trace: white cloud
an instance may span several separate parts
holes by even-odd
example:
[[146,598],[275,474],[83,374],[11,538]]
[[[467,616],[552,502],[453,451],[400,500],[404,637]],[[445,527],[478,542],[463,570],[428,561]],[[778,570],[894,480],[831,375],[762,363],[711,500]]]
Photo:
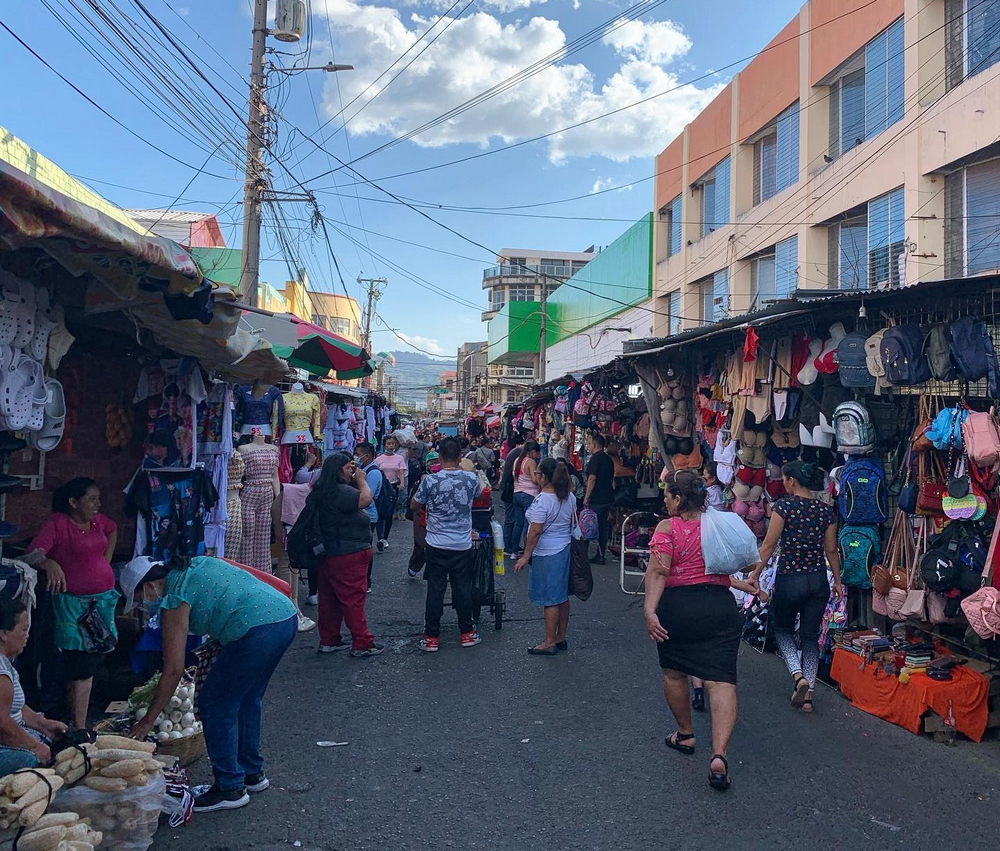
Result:
[[438,340],[418,335],[411,335],[397,330],[399,337],[412,347],[418,350],[423,350],[435,355],[443,355],[447,352]]
[[[676,74],[664,66],[685,54],[692,43],[672,21],[643,23],[635,20],[605,34],[603,42],[619,59],[617,70],[601,82],[584,63],[571,60],[547,68],[475,107],[414,137],[413,142],[422,147],[442,147],[456,143],[506,144],[575,124],[616,109],[630,107],[614,116],[548,139],[548,158],[556,164],[575,156],[602,155],[618,162],[659,152],[715,95],[720,87],[682,86]],[[435,118],[564,47],[568,40],[559,22],[539,16],[507,23],[484,11],[457,19],[397,80],[349,123],[354,135],[401,135]],[[433,22],[416,14],[404,21],[397,9],[349,0],[315,0],[313,10],[328,17],[338,35],[337,57],[358,69],[339,78],[345,104],[360,93]],[[329,116],[335,114],[339,106],[335,81],[327,80],[324,105]],[[496,10],[528,6],[533,0],[489,0]],[[348,111],[350,117],[392,74],[384,77]],[[654,96],[650,101],[632,108],[630,104]]]
[[185,7],[180,7],[177,11],[181,17],[188,17],[190,13],[189,8]]
[[[595,194],[599,192],[602,192],[616,186],[616,180],[612,178],[598,178],[594,183],[590,191],[590,194]],[[631,191],[633,187],[630,185],[621,188],[625,191]]]

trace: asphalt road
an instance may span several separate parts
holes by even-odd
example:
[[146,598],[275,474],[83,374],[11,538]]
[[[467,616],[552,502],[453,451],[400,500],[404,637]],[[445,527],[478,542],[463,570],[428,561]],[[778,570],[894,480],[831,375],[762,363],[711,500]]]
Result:
[[[570,653],[554,658],[529,657],[524,650],[542,638],[540,612],[526,600],[526,574],[504,576],[509,615],[501,633],[484,623],[482,645],[461,650],[453,613],[447,611],[441,652],[429,656],[416,649],[422,626],[424,584],[405,577],[411,526],[401,521],[393,530],[390,550],[376,557],[375,590],[369,598],[369,622],[388,650],[379,658],[362,660],[316,653],[316,632],[300,635],[272,682],[265,707],[264,752],[272,787],[239,811],[197,816],[186,829],[160,828],[154,848],[193,851],[267,851],[300,847],[306,851],[351,851],[448,848],[562,851],[566,849],[723,848],[969,849],[995,847],[1000,799],[1000,746],[994,741],[945,747],[865,715],[822,686],[811,717],[789,708],[790,682],[779,659],[741,648],[740,717],[730,752],[733,788],[722,796],[708,787],[709,717],[697,716],[698,754],[691,758],[666,750],[661,741],[673,728],[662,698],[655,651],[644,633],[641,606],[617,588],[617,567],[595,567],[596,591],[586,605],[575,601],[569,631]],[[192,768],[196,781],[208,779],[205,760]],[[341,747],[319,748],[317,741],[347,742]]]

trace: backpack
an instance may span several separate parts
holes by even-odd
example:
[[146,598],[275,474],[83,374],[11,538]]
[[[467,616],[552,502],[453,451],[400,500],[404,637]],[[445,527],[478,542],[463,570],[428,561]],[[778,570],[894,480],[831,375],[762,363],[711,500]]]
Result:
[[863,524],[882,524],[888,519],[887,489],[884,469],[882,462],[875,458],[852,458],[847,459],[841,474],[838,506],[841,517],[845,523],[854,525]]
[[924,345],[924,353],[928,362],[932,377],[938,380],[950,382],[955,380],[957,373],[951,355],[951,336],[949,328],[945,323],[933,325],[929,330]]
[[580,539],[584,541],[592,541],[597,539],[599,534],[599,521],[596,512],[589,508],[583,508],[578,515],[578,525],[580,533]]
[[318,501],[309,496],[304,507],[292,528],[287,534],[286,545],[290,566],[296,570],[314,570],[325,557],[325,547],[319,523],[319,508]]
[[880,348],[881,359],[885,370],[885,379],[890,385],[904,386],[922,384],[931,378],[930,368],[924,355],[924,336],[919,326],[915,324],[908,324],[885,329]]
[[870,574],[873,568],[881,560],[882,550],[881,537],[878,530],[870,526],[860,526],[846,525],[841,531],[838,537],[838,545],[841,563],[841,581],[846,585],[864,589],[871,588]]
[[875,449],[876,437],[875,430],[868,411],[865,406],[857,402],[846,402],[837,406],[834,412],[834,430],[839,452],[850,455],[865,455],[870,453]]
[[866,344],[868,338],[865,333],[856,331],[843,338],[838,345],[836,352],[841,385],[845,387],[874,387],[876,382],[875,376],[869,372],[867,365]]
[[995,470],[1000,464],[1000,432],[991,407],[990,413],[970,412],[962,426],[962,434],[967,456],[976,466]]
[[998,369],[996,352],[985,323],[975,317],[967,316],[951,323],[951,357],[960,378],[967,381],[978,381],[987,377],[989,395],[996,399],[1000,393],[997,377]]
[[881,344],[886,329],[875,332],[865,340],[866,366],[870,374],[877,378],[881,378],[885,376],[885,370],[881,358]]
[[383,471],[373,464],[366,469],[366,474],[372,469],[376,469],[381,477],[381,485],[374,499],[378,519],[382,520],[391,515],[395,509],[396,497],[396,489],[388,480]]

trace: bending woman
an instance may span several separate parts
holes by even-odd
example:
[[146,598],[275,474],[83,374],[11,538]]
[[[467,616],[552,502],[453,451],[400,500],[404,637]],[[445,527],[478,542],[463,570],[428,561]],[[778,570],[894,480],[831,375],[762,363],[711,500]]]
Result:
[[515,572],[529,565],[528,591],[531,602],[544,607],[545,637],[543,642],[528,649],[528,654],[551,656],[567,649],[566,633],[570,611],[568,592],[569,580],[571,532],[576,508],[576,497],[571,493],[567,467],[552,458],[546,458],[539,463],[534,476],[541,490],[528,509],[525,516],[529,525],[524,553],[514,565]]
[[187,634],[206,635],[223,646],[196,698],[215,783],[194,800],[196,813],[239,808],[250,802],[247,792],[260,792],[269,787],[260,750],[262,702],[271,677],[298,630],[297,610],[289,598],[248,572],[220,559],[205,556],[193,558],[187,566],[180,560],[167,565],[152,562],[148,557],[138,557],[125,566],[120,579],[126,602],[126,613],[141,603],[150,617],[158,616],[163,646],[163,671],[146,715],[131,728],[132,737],[145,740],[159,714],[169,704],[184,671]]
[[[838,601],[843,595],[840,573],[836,518],[833,508],[817,498],[815,492],[823,487],[824,472],[817,464],[795,461],[782,466],[783,483],[788,495],[776,501],[766,537],[761,547],[761,562],[751,574],[751,583],[756,584],[761,571],[771,558],[780,542],[781,556],[776,571],[771,607],[777,645],[795,684],[790,705],[811,713],[820,655],[818,642],[823,618],[831,593],[823,555],[829,562],[834,578],[833,593]],[[801,661],[795,638],[796,617],[799,621]]]
[[677,731],[665,739],[666,746],[687,755],[694,755],[696,740],[693,730],[688,676],[704,679],[711,711],[713,753],[709,781],[712,788],[722,791],[730,787],[727,752],[737,716],[737,660],[743,621],[730,589],[730,576],[706,574],[702,552],[700,519],[706,505],[707,489],[704,481],[695,471],[683,470],[667,474],[664,502],[670,518],[659,523],[650,541],[651,557],[645,576],[646,594],[644,607],[648,636],[657,642],[665,698],[678,726]]

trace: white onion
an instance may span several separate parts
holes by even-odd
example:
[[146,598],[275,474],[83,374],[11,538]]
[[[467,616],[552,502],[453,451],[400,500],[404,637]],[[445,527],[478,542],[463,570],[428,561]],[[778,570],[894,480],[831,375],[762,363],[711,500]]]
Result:
[[173,740],[182,738],[182,731],[174,730],[168,734],[170,740]]
[[176,726],[180,723],[183,716],[183,714],[180,710],[176,710],[170,713],[169,720]]
[[164,712],[160,712],[156,719],[156,724],[162,724],[166,720],[168,720],[168,716]]
[[169,737],[169,733],[161,731],[157,733],[156,737],[159,742],[166,741]]
[[195,732],[193,726],[186,726],[181,732],[182,737],[187,737],[193,735]]
[[148,707],[140,707],[135,713],[136,720],[142,720],[148,712]]
[[173,723],[169,720],[165,720],[159,724],[159,727],[162,732],[169,733],[173,730]]
[[175,709],[179,708],[183,700],[175,694],[174,696],[170,698],[168,705],[169,709]]
[[194,728],[196,732],[201,732],[203,728],[203,723],[199,721],[195,721]]
[[193,701],[190,699],[185,699],[182,703],[180,710],[183,712],[189,712],[193,711]]
[[196,719],[193,713],[187,711],[182,717],[181,722],[183,727],[187,728],[192,727]]

